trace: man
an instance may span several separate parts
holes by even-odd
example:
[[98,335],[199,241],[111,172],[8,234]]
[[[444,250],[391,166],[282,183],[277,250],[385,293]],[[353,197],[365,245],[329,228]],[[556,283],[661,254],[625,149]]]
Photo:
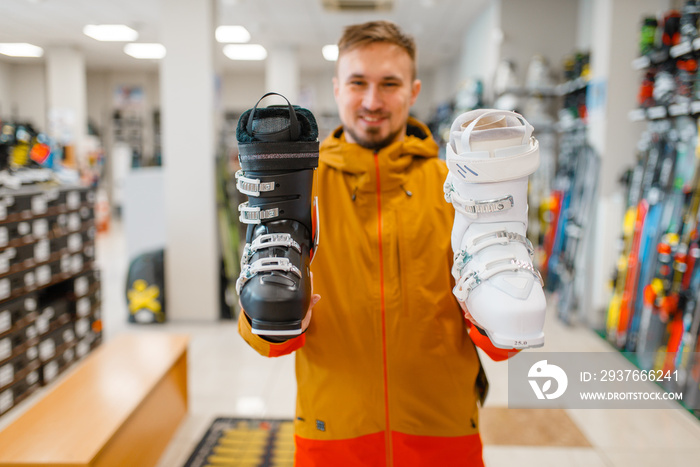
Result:
[[242,313],[238,329],[247,342],[264,356],[277,356],[295,352],[298,389],[295,428],[297,466],[444,466],[483,465],[478,425],[477,401],[485,398],[486,384],[473,341],[497,361],[507,358],[509,352],[495,348],[475,330],[465,318],[452,292],[450,235],[454,216],[453,207],[444,201],[442,187],[448,169],[437,157],[438,148],[425,125],[408,116],[422,85],[416,78],[415,43],[392,23],[382,21],[347,27],[340,41],[334,91],[342,125],[322,142],[315,190],[319,197],[322,244],[312,264],[315,291],[313,313],[307,315],[305,334],[276,344],[251,333],[249,322]]

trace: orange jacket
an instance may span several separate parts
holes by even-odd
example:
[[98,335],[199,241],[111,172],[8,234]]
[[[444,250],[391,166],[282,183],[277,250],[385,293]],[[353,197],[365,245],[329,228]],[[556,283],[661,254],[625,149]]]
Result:
[[[460,308],[452,294],[452,253],[450,239],[455,210],[444,200],[442,186],[448,171],[445,164],[437,158],[437,146],[425,125],[411,118],[406,138],[376,152],[346,142],[340,127],[322,143],[315,189],[318,195],[320,214],[320,247],[313,262],[314,291],[323,297],[314,308],[310,326],[305,334],[281,344],[272,344],[251,333],[249,322],[241,316],[238,329],[245,340],[263,356],[277,356],[296,351],[297,403],[295,424],[298,466],[366,466],[481,465],[481,443],[478,431],[477,401],[480,397],[476,382],[481,367]],[[474,339],[493,359],[507,359],[508,352],[496,348],[475,331]]]

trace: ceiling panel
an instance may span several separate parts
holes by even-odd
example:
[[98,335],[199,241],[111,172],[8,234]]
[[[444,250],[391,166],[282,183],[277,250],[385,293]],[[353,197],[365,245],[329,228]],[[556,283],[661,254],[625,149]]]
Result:
[[[216,24],[243,24],[251,33],[251,42],[259,43],[269,48],[282,44],[298,46],[301,65],[304,69],[327,69],[328,65],[321,56],[320,50],[323,45],[337,42],[344,26],[369,20],[384,19],[394,21],[416,37],[419,50],[419,65],[422,69],[431,68],[453,58],[459,52],[464,30],[490,0],[395,0],[393,10],[386,12],[331,12],[324,9],[320,0],[218,0]],[[81,34],[84,24],[109,23],[126,24],[139,30],[139,42],[155,42],[159,40],[159,24],[160,8],[167,8],[167,0],[0,0],[0,42],[28,42],[44,47],[55,45],[69,45],[84,51],[88,68],[101,69],[157,68],[157,62],[136,60],[123,54],[123,44],[98,42]],[[264,70],[264,64],[233,62],[223,56],[221,44],[216,44],[218,61],[227,69]],[[31,59],[11,59],[0,56],[0,61],[25,62]]]

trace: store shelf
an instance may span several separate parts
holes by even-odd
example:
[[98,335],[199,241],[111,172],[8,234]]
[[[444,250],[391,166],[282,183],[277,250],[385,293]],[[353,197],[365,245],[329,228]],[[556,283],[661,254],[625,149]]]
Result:
[[697,38],[692,41],[685,41],[671,47],[667,50],[655,50],[646,55],[640,56],[632,61],[632,67],[636,70],[644,70],[653,66],[658,65],[672,59],[674,59],[689,55],[700,50],[700,38]]
[[700,115],[700,101],[691,101],[693,102],[673,104],[667,106],[661,105],[645,108],[634,109],[628,113],[629,120],[634,122],[663,119],[671,117],[675,117],[693,115]]
[[659,50],[648,53],[649,54],[636,58],[632,63],[632,67],[636,70],[643,70],[649,68],[650,66],[659,64],[669,60],[670,55],[668,51],[664,50]]
[[556,130],[561,133],[585,129],[587,127],[587,123],[583,120],[579,118],[574,119],[564,119],[557,122],[554,126]]
[[519,96],[526,96],[549,97],[558,97],[562,95],[560,91],[558,86],[536,86],[534,87],[514,87],[508,88],[500,95],[507,94],[513,94]]
[[588,80],[582,77],[577,78],[577,79],[560,84],[556,87],[556,91],[558,95],[562,96],[585,90],[588,84]]
[[56,187],[46,188],[41,185],[28,185],[16,189],[0,188],[0,415],[10,410],[40,386],[48,383],[101,342],[100,288],[99,273],[95,268],[95,239],[96,231],[94,213],[95,194],[93,189],[84,187]]

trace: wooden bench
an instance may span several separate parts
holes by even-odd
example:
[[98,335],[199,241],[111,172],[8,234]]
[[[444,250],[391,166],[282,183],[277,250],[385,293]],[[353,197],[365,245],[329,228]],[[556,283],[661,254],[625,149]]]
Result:
[[94,350],[30,408],[0,432],[0,467],[54,466],[69,467],[77,466],[122,467],[152,466],[157,463],[172,436],[187,412],[187,336],[158,333],[138,333],[118,336]]

